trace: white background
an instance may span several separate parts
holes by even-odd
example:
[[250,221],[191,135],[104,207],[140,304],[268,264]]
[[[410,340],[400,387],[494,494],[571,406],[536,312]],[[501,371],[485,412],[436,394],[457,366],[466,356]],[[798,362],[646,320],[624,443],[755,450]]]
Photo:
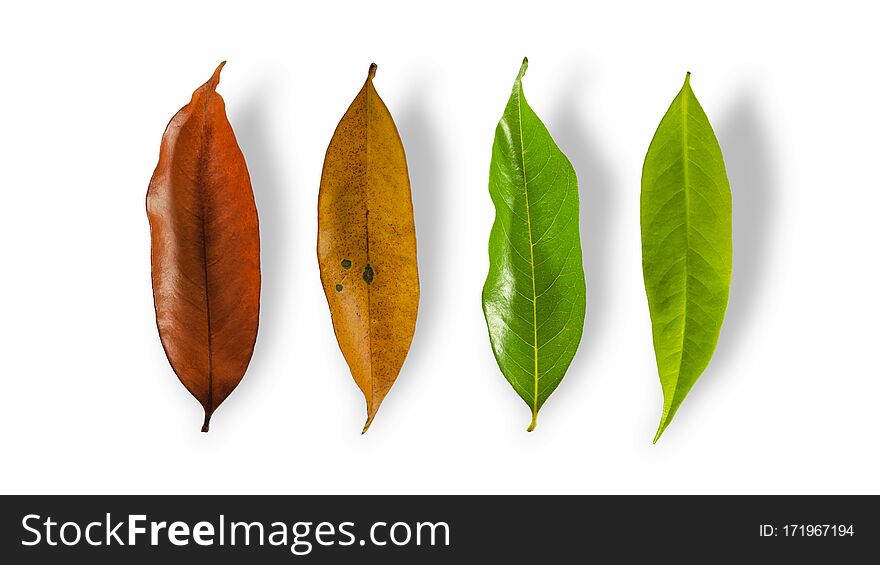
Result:
[[[880,380],[878,376],[878,134],[880,123],[876,15],[855,2],[820,3],[598,2],[388,2],[151,2],[138,9],[121,3],[25,3],[0,12],[0,177],[2,188],[0,490],[13,493],[880,493]],[[223,59],[228,60],[219,88],[249,167],[261,220],[263,287],[261,326],[253,361],[239,388],[215,414],[209,434],[199,433],[203,412],[170,369],[157,336],[150,288],[149,235],[144,200],[165,124]],[[566,378],[541,411],[537,431],[528,435],[529,411],[501,375],[491,353],[479,299],[487,268],[487,239],[494,212],[486,189],[492,136],[524,54],[531,60],[524,84],[529,101],[573,163],[579,176],[588,305],[584,339]],[[364,81],[371,61],[380,65],[375,83],[396,121],[407,151],[413,188],[422,293],[418,324],[409,358],[369,433],[360,435],[366,409],[334,339],[315,257],[316,199],[324,153],[338,121]],[[724,150],[734,202],[734,273],[729,309],[715,357],[657,446],[651,444],[662,406],[640,265],[639,195],[642,160],[655,129],[687,72]]]

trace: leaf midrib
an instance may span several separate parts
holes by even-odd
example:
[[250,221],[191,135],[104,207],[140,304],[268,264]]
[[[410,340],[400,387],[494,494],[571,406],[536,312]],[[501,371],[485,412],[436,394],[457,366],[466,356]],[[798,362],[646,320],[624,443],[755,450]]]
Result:
[[536,425],[538,398],[538,383],[539,379],[537,326],[537,298],[535,274],[534,247],[528,189],[528,181],[526,167],[522,120],[522,87],[520,82],[516,88],[517,98],[518,124],[520,138],[521,159],[522,167],[526,214],[529,242],[533,314],[533,330],[534,384],[534,393],[532,407],[532,421],[527,431],[532,431]]
[[[369,223],[369,200],[367,196],[369,192],[370,158],[369,132],[371,123],[370,116],[370,89],[372,85],[372,77],[368,75],[368,79],[365,88],[365,120],[366,124],[364,136],[365,152],[367,164],[366,171],[367,179],[364,199],[366,203],[365,233],[367,265],[372,265],[369,244],[370,240]],[[364,429],[364,433],[371,423],[374,414],[373,410],[376,394],[376,386],[373,368],[373,354],[372,339],[373,335],[372,318],[371,285],[367,284],[368,344],[370,360],[369,366],[370,376],[370,400],[368,404],[368,417]]]
[[202,431],[206,431],[214,408],[213,340],[209,279],[208,248],[209,248],[205,217],[206,211],[204,190],[202,185],[204,174],[204,156],[206,148],[206,137],[207,119],[209,98],[212,92],[203,93],[204,101],[202,106],[196,179],[199,195],[200,217],[200,226],[202,238],[202,253],[205,288],[205,299],[207,342],[208,374],[208,393],[206,413]]
[[684,343],[687,339],[688,321],[689,287],[690,231],[690,189],[688,126],[688,87],[687,82],[682,92],[680,108],[681,108],[682,130],[682,156],[684,195],[684,225],[685,247],[684,270],[684,300],[682,316],[682,333],[680,355],[677,370],[675,376],[675,384],[672,395],[654,442],[658,439],[668,421],[669,415],[672,411],[672,407],[679,392],[680,377],[684,361]]

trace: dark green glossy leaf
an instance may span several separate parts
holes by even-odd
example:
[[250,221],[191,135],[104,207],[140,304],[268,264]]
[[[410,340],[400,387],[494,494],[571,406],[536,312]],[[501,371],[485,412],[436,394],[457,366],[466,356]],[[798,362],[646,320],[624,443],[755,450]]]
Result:
[[521,81],[528,65],[524,59],[502,118],[496,128],[488,188],[497,212],[489,240],[490,266],[482,297],[492,348],[501,371],[531,410],[532,420],[528,430],[534,430],[539,409],[560,383],[578,347],[583,331],[586,295],[579,232],[579,202],[576,173],[569,161],[556,145],[544,125],[526,102]]
[[683,87],[662,119],[648,150],[642,174],[641,219],[643,270],[652,324],[654,348],[664,396],[664,405],[655,443],[669,424],[685,397],[708,365],[715,349],[727,305],[732,268],[731,193],[720,148],[708,119],[692,91],[688,74]]

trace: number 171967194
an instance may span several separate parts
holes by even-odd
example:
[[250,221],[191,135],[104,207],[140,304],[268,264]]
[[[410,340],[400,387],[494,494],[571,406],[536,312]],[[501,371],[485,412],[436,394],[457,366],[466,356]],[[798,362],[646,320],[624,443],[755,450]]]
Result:
[[850,537],[854,536],[854,529],[852,524],[785,524],[781,526],[776,526],[768,524],[762,524],[760,527],[760,537],[774,537],[782,535],[784,537]]

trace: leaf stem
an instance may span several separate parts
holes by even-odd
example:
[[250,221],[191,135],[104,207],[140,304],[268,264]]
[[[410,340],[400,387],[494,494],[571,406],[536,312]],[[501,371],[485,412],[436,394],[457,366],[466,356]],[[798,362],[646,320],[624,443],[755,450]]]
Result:
[[532,419],[530,424],[528,428],[527,427],[527,432],[531,432],[535,429],[537,422],[537,417],[538,413],[537,410],[532,409]]

